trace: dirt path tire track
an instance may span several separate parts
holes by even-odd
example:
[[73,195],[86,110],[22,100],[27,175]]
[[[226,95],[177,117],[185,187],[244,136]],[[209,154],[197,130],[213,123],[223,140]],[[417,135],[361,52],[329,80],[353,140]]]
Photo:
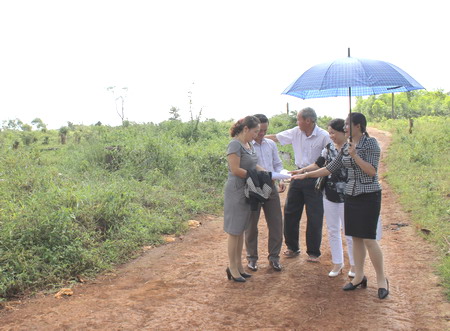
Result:
[[[281,259],[284,269],[281,273],[271,270],[265,257],[267,238],[265,222],[261,219],[259,246],[260,254],[259,269],[248,282],[241,284],[226,280],[225,269],[227,264],[226,239],[220,217],[204,217],[201,226],[170,244],[151,249],[135,260],[116,269],[114,273],[100,276],[94,281],[75,286],[73,296],[57,300],[51,295],[42,295],[19,302],[9,302],[5,309],[0,310],[0,330],[226,330],[230,329],[257,330],[450,330],[450,307],[438,285],[438,279],[433,273],[432,265],[436,262],[436,254],[433,248],[416,234],[407,214],[402,211],[394,194],[383,181],[382,219],[384,232],[381,242],[385,258],[386,272],[390,281],[390,296],[385,300],[378,300],[375,275],[368,258],[366,264],[368,288],[345,292],[340,289],[347,281],[348,262],[343,274],[331,280],[327,275],[331,266],[328,242],[324,227],[323,255],[319,264],[305,262],[305,254],[293,259]],[[378,139],[385,153],[389,142],[389,134],[371,128],[370,133]],[[301,248],[304,253],[304,226],[306,222],[302,219]],[[411,225],[398,228],[390,223],[406,223]],[[379,173],[386,172],[383,163]]]

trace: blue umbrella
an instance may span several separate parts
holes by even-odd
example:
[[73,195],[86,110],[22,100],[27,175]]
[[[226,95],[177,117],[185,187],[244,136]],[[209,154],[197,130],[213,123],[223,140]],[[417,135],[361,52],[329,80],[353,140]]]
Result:
[[350,48],[348,51],[348,57],[329,62],[316,65],[309,69],[283,91],[282,93],[304,99],[343,96],[349,96],[351,114],[351,97],[356,96],[373,95],[387,93],[412,91],[418,89],[423,89],[425,88],[403,70],[392,64],[382,61],[350,57]]

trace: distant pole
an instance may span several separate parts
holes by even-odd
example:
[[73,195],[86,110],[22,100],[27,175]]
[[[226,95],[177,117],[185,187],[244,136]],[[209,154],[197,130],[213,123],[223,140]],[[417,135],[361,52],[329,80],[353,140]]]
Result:
[[391,118],[394,119],[394,93],[392,93],[392,114]]
[[289,115],[289,104],[287,101],[286,107],[287,115]]

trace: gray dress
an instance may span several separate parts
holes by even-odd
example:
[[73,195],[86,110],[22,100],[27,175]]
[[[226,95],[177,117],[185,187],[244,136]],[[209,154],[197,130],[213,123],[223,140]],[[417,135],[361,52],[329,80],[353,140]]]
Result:
[[[233,175],[228,168],[228,178],[225,185],[224,206],[224,231],[233,235],[241,235],[248,226],[249,225],[251,212],[250,205],[246,201],[244,193],[245,179]],[[236,154],[240,159],[240,167],[247,170],[256,169],[258,158],[254,149],[253,144],[250,144],[251,150],[246,150],[238,140],[234,139],[229,143],[227,150],[227,155]]]

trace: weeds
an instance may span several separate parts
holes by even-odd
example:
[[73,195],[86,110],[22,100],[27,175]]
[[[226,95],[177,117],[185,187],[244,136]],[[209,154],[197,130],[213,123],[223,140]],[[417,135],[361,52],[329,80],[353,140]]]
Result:
[[[212,123],[211,127],[199,122],[199,140],[187,143],[178,134],[185,125],[177,120],[174,127],[171,123],[157,125],[133,125],[115,128],[96,126],[67,130],[63,146],[58,131],[34,132],[36,138],[12,150],[12,142],[19,139],[23,132],[1,131],[0,179],[0,298],[7,298],[38,289],[50,288],[56,284],[73,279],[79,274],[90,275],[124,261],[133,256],[145,245],[160,244],[164,234],[182,234],[187,228],[184,222],[200,213],[214,213],[222,208],[222,190],[227,172],[224,154],[228,140],[228,124]],[[47,148],[42,149],[43,142]]]
[[423,117],[415,119],[412,134],[408,133],[408,120],[388,120],[382,123],[377,123],[376,126],[391,131],[393,135],[393,140],[389,150],[387,161],[389,170],[386,175],[386,179],[399,194],[401,203],[410,214],[412,219],[417,225],[419,229],[424,229],[419,233],[435,244],[441,252],[441,261],[438,269],[450,300],[450,180],[450,119],[446,117]]

